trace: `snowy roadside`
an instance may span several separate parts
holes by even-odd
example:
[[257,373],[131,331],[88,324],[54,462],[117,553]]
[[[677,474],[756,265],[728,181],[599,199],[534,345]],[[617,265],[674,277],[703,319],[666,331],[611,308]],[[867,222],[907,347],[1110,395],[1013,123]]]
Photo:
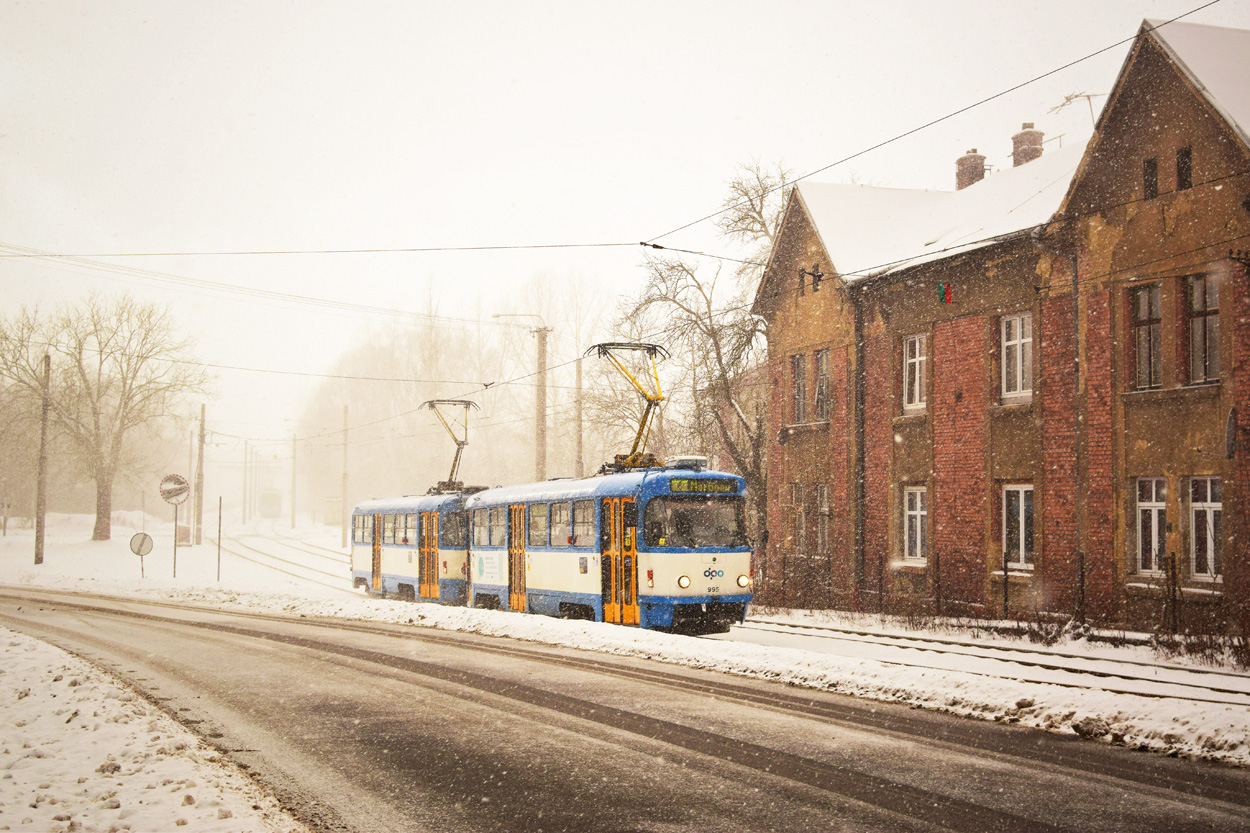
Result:
[[94,666],[43,642],[0,626],[0,830],[84,831],[132,831],[185,830],[199,833],[251,831],[258,833],[308,833],[306,828],[283,811],[276,801],[219,753],[154,706]]
[[[96,593],[257,614],[363,620],[491,635],[592,651],[603,651],[1032,727],[1165,754],[1250,766],[1250,707],[1068,687],[1051,682],[1018,680],[968,671],[934,670],[781,646],[684,637],[580,621],[375,599],[350,590],[344,555],[342,588],[300,582],[255,563],[227,559],[217,582],[214,548],[179,549],[178,578],[172,576],[172,558],[158,550],[148,557],[144,577],[120,524],[113,541],[91,543],[89,518],[61,518],[50,527],[47,563],[31,566],[29,534],[0,538],[0,584]],[[47,646],[40,650],[23,648],[31,681],[16,682],[6,648],[4,676],[0,676],[0,740],[11,754],[0,757],[0,768],[15,778],[0,778],[0,829],[37,816],[15,814],[41,794],[76,803],[79,817],[62,804],[40,803],[49,826],[39,829],[68,830],[80,817],[83,830],[168,829],[185,817],[189,830],[299,830],[297,823],[254,798],[256,787],[245,775],[237,785],[226,777],[238,774],[228,762],[102,672],[83,666],[81,670],[62,670],[75,659]],[[1056,651],[1137,661],[1154,659],[1146,648],[1060,643]],[[94,721],[120,733],[97,746],[79,747],[83,703],[103,715]],[[107,759],[84,748],[131,756],[115,762],[136,774],[125,781],[145,802],[122,796],[117,774],[96,771]],[[74,704],[60,715],[52,714],[66,705],[37,711],[47,717],[32,729],[33,724],[18,726],[38,690],[44,704]],[[303,530],[300,536],[313,547],[337,545],[337,530]],[[915,636],[917,631],[875,619],[875,629]],[[822,621],[823,614],[796,612],[786,619],[810,623]],[[0,639],[24,645],[43,645],[0,629]],[[196,809],[230,810],[232,819],[205,818]],[[69,688],[71,678],[100,682],[101,688]],[[11,740],[19,729],[46,733],[32,739]],[[47,775],[18,776],[20,768],[40,766]],[[987,637],[985,643],[1020,646],[1015,639]],[[203,785],[218,785],[223,797],[207,798]],[[240,813],[254,804],[262,808],[255,820]],[[112,721],[103,708],[130,708]],[[122,808],[153,814],[120,818]],[[23,756],[23,750],[39,749],[45,757]],[[185,794],[195,795],[196,805],[181,805]],[[158,731],[148,727],[159,717],[166,721]],[[29,688],[31,696],[16,700],[16,691]],[[249,796],[233,804],[231,792]],[[81,715],[63,724],[76,707]],[[70,813],[71,819],[57,823],[56,816]],[[101,805],[116,799],[116,810]],[[204,767],[188,775],[192,763]]]

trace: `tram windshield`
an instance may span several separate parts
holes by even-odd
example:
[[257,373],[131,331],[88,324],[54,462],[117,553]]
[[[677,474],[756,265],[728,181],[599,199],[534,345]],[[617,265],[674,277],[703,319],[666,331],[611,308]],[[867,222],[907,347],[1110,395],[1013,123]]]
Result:
[[644,515],[644,541],[647,546],[694,548],[698,547],[729,548],[747,546],[748,542],[745,531],[743,501],[740,496],[717,496],[692,495],[688,496],[665,496],[652,498],[647,504]]

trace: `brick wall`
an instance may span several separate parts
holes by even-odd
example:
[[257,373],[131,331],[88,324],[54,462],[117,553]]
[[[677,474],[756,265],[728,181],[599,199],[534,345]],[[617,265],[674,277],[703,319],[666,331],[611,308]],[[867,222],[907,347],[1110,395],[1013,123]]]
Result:
[[853,494],[850,483],[851,475],[848,452],[850,432],[851,402],[854,392],[850,382],[850,366],[853,360],[854,346],[831,350],[830,386],[832,395],[827,443],[830,511],[829,530],[831,555],[832,587],[836,602],[844,606],[851,603],[854,583],[854,545],[851,518]]
[[987,392],[986,387],[987,371],[986,326],[984,318],[972,316],[935,323],[933,339],[933,449],[932,520],[934,551],[939,559],[942,603],[977,605],[985,604],[985,539],[988,484],[985,460]]
[[1237,448],[1234,463],[1234,480],[1225,489],[1224,500],[1231,510],[1232,527],[1224,557],[1225,590],[1237,613],[1238,623],[1242,635],[1250,635],[1250,291],[1247,287],[1248,269],[1244,263],[1235,263],[1224,285],[1231,292],[1234,317],[1232,379],[1234,387],[1234,401],[1238,416]]
[[[890,463],[893,441],[891,391],[893,387],[893,372],[891,366],[892,340],[886,335],[865,336],[865,368],[866,376],[864,412],[865,449],[864,460],[865,493],[864,520],[865,531],[864,562],[864,593],[875,598],[881,581],[889,589],[889,563],[890,496],[891,480]],[[875,602],[868,602],[867,609],[875,609]]]
[[1075,601],[1075,558],[1078,503],[1074,481],[1076,460],[1075,435],[1075,401],[1072,376],[1073,342],[1071,295],[1063,294],[1042,299],[1038,331],[1039,397],[1042,417],[1042,545],[1037,560],[1035,581],[1039,582],[1039,607],[1044,610],[1072,613]]
[[1094,621],[1114,621],[1119,615],[1119,597],[1114,540],[1114,489],[1112,404],[1114,393],[1112,370],[1113,339],[1110,290],[1100,290],[1086,294],[1085,351],[1086,363],[1084,477],[1088,490],[1084,504],[1086,508],[1086,613]]

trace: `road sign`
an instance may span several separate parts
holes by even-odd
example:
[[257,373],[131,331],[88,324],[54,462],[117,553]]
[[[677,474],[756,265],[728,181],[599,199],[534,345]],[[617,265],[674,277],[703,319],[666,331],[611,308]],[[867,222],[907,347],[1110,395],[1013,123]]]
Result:
[[176,506],[186,501],[190,493],[190,486],[187,480],[183,476],[175,474],[169,474],[160,482],[160,492],[163,499],[167,502]]
[[130,541],[130,545],[132,552],[141,557],[148,555],[152,551],[153,545],[153,539],[146,533],[141,532],[135,534]]

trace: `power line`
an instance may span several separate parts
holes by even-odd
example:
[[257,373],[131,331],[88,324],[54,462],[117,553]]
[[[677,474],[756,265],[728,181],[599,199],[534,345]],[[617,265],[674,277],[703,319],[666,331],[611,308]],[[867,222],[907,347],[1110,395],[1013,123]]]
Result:
[[41,253],[18,253],[0,254],[0,259],[29,258],[126,258],[149,257],[189,257],[296,255],[375,254],[532,250],[628,247],[636,244],[623,242],[496,245],[345,249],[261,250],[173,251],[151,252]]

